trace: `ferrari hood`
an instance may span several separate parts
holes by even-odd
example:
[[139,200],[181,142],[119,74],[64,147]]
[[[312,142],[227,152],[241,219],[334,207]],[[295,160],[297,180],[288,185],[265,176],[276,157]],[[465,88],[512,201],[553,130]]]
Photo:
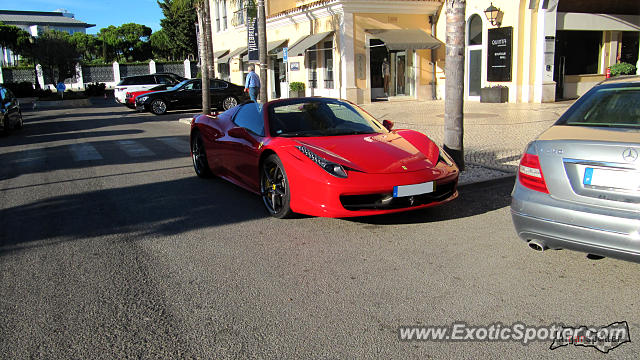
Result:
[[300,138],[296,139],[298,143],[307,147],[318,155],[335,162],[357,170],[372,173],[399,173],[422,170],[433,167],[437,163],[439,154],[439,148],[427,138],[414,139],[413,143],[396,133],[387,133],[383,134],[377,134]]

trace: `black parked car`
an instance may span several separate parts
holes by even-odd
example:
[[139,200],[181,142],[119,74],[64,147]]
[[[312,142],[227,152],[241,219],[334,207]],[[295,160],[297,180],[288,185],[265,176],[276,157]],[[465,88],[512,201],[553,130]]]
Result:
[[23,125],[23,120],[18,101],[17,99],[10,90],[1,85],[0,86],[0,131],[5,133],[12,129],[20,129]]
[[[169,90],[163,91],[158,91],[146,94],[140,95],[136,97],[136,109],[139,111],[149,111],[157,115],[165,114],[167,110],[178,109],[185,109],[198,108],[202,107],[202,83],[201,79],[190,79],[181,82]],[[220,110],[227,110],[250,98],[245,93],[243,87],[223,80],[214,79],[210,81],[210,88],[211,106]]]

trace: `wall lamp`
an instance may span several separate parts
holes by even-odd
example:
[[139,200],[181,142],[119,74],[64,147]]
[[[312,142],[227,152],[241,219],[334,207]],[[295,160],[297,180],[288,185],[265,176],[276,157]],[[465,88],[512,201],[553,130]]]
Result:
[[500,27],[503,15],[503,12],[498,8],[497,8],[491,3],[489,7],[484,11],[487,19],[493,26],[497,26]]

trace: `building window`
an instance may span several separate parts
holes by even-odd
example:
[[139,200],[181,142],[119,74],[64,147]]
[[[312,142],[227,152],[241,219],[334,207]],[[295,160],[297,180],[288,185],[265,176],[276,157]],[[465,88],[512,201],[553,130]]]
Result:
[[221,28],[220,19],[221,8],[220,10],[220,2],[216,0],[215,5],[216,24],[216,31],[219,32],[220,32]]
[[216,22],[216,26],[217,32],[224,31],[227,29],[227,17],[226,0],[218,0],[215,2],[216,10],[215,8]]
[[469,46],[478,45],[482,45],[482,19],[477,15],[473,15],[469,20],[469,25],[468,44]]
[[217,74],[219,78],[228,81],[230,81],[230,74],[229,67],[229,63],[219,63],[218,66],[218,74]]
[[223,31],[227,29],[227,2],[226,0],[222,0],[222,7],[221,5],[222,11],[222,29]]
[[324,83],[326,89],[334,89],[333,72],[333,41],[325,41],[323,46],[324,50]]
[[308,67],[307,65],[308,72],[308,76],[309,88],[317,88],[317,46],[315,45],[308,49],[307,51]]
[[[234,12],[232,21],[232,25],[235,26],[239,26],[245,24],[245,19],[246,9],[243,7]],[[243,6],[243,4],[240,5]]]

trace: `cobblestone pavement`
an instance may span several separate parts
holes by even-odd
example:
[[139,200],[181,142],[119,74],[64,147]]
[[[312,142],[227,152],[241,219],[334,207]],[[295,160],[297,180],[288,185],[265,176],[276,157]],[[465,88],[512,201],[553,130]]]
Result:
[[[470,165],[467,170],[477,172],[478,167],[488,168],[485,172],[489,178],[499,177],[499,173],[490,173],[488,169],[497,170],[510,174],[515,174],[522,152],[527,144],[555,122],[573,101],[544,104],[530,104],[520,103],[494,104],[474,102],[464,102],[464,132],[465,162]],[[423,132],[439,144],[443,144],[444,134],[444,101],[440,100],[433,101],[399,100],[376,102],[361,106],[379,120],[388,119],[394,122],[394,128],[409,128]]]

